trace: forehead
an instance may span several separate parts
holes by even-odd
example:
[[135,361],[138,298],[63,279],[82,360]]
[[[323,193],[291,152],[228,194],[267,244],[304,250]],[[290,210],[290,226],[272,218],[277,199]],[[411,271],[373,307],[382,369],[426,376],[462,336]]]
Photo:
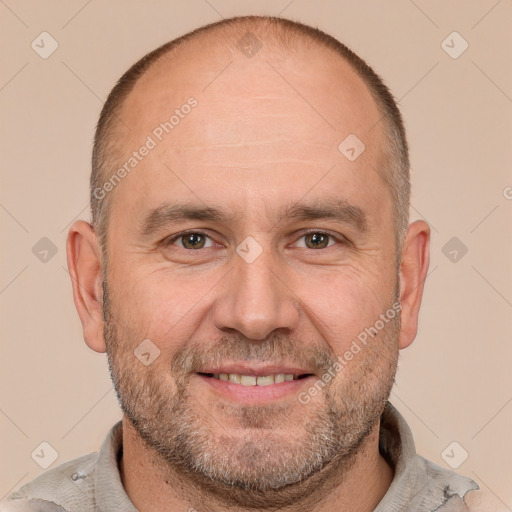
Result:
[[[233,47],[234,41],[218,42],[211,49],[205,41],[177,48],[172,54],[164,56],[140,78],[124,102],[120,113],[133,135],[150,132],[155,124],[167,119],[188,97],[195,96],[200,104],[194,117],[210,121],[199,130],[195,122],[183,123],[176,137],[182,144],[189,128],[198,141],[213,141],[238,134],[223,121],[236,119],[244,129],[239,135],[245,141],[260,134],[268,135],[268,129],[293,128],[302,133],[307,130],[306,122],[311,121],[309,135],[322,140],[332,134],[335,141],[349,129],[363,138],[380,134],[380,129],[370,130],[382,116],[366,85],[348,63],[330,49],[316,46],[290,51],[264,46],[255,56],[248,58]],[[304,121],[287,127],[285,121],[300,118]],[[257,114],[267,115],[258,124],[252,122]]]
[[[289,194],[292,182],[297,184],[296,194],[300,194],[320,180],[317,190],[332,193],[333,184],[340,185],[343,195],[364,186],[370,192],[383,184],[379,174],[384,136],[378,108],[364,83],[347,63],[327,49],[315,48],[288,53],[263,46],[257,54],[250,58],[235,50],[226,41],[225,46],[194,45],[165,58],[142,77],[126,99],[119,114],[124,122],[115,131],[118,164],[126,163],[134,151],[151,141],[151,150],[136,163],[136,167],[115,191],[114,202],[125,205],[128,198],[133,207],[140,210],[167,201],[175,193],[195,194],[201,198],[225,201],[225,192],[232,187],[230,198],[247,200],[265,191],[266,199],[278,201],[284,190]],[[351,160],[342,151],[353,148],[358,152],[365,149],[357,159]]]

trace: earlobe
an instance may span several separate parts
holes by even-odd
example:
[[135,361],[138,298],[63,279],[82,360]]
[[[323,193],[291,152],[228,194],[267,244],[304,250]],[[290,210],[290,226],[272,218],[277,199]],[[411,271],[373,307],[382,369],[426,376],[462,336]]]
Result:
[[400,268],[400,299],[402,307],[401,314],[401,328],[399,344],[400,349],[405,348],[412,343],[417,333],[419,311],[421,303],[425,281],[429,265],[429,259],[430,227],[423,221],[416,221],[410,224],[402,249],[402,258]]
[[84,338],[88,346],[93,350],[100,353],[106,351],[106,347],[103,334],[102,289],[101,259],[98,241],[91,225],[84,221],[80,220],[73,223],[69,231],[66,244],[68,269],[71,276],[74,300],[83,328]]

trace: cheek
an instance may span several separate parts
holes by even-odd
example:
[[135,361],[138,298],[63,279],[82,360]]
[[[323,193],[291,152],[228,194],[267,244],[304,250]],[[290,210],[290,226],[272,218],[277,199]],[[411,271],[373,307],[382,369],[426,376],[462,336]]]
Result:
[[381,314],[391,307],[389,283],[384,279],[378,279],[377,273],[367,273],[360,270],[344,268],[328,274],[321,279],[302,281],[296,295],[301,297],[305,306],[305,312],[318,331],[337,353],[343,352],[360,333],[374,324]]
[[130,279],[118,279],[118,291],[116,295],[116,314],[120,321],[120,325],[130,329],[131,335],[142,340],[148,338],[158,346],[160,350],[170,353],[174,352],[191,337],[198,324],[199,319],[205,315],[205,307],[208,301],[208,290],[213,287],[216,280],[212,278],[212,283],[207,275],[200,279],[180,277],[163,272],[145,272],[141,269],[132,269],[125,275],[130,275]]

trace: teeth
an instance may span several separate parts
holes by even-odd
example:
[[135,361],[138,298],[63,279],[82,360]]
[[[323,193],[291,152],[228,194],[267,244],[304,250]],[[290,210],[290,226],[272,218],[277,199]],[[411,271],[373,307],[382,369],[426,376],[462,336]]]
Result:
[[258,376],[257,378],[257,382],[256,382],[258,386],[264,386],[269,385],[274,383],[274,378],[271,374],[270,376]]
[[240,383],[245,386],[252,386],[256,385],[257,381],[257,378],[254,376],[242,375],[241,378]]
[[235,374],[219,373],[221,374],[213,374],[214,378],[224,381],[228,381],[234,383],[246,386],[264,386],[276,383],[295,380],[299,377],[293,374],[279,374],[264,376],[258,376]]

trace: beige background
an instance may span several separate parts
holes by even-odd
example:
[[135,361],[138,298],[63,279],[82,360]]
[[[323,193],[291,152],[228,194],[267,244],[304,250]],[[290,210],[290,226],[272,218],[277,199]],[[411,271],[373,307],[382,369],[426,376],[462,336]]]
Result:
[[[417,341],[403,353],[392,401],[411,424],[420,454],[447,468],[441,453],[454,440],[470,455],[457,471],[469,476],[500,499],[504,510],[512,510],[512,328],[512,175],[510,170],[512,123],[512,4],[511,0],[453,1],[257,1],[198,0],[190,1],[0,1],[0,32],[3,63],[0,75],[2,174],[0,213],[2,240],[0,286],[1,311],[0,497],[43,472],[30,454],[46,440],[59,454],[53,466],[98,449],[109,427],[121,416],[108,375],[105,356],[90,351],[83,341],[80,322],[73,303],[65,253],[66,230],[75,218],[88,219],[88,184],[91,141],[101,105],[113,84],[134,61],[153,48],[197,26],[235,14],[277,14],[318,26],[352,47],[381,74],[399,100],[410,138],[413,182],[412,216],[425,218],[433,228],[432,259]],[[60,46],[48,59],[42,59],[30,46],[42,31],[48,31]],[[470,45],[456,60],[443,51],[442,41],[456,30]],[[31,251],[43,236],[51,240],[58,252],[43,262]],[[454,263],[445,244],[454,236],[469,249]],[[462,41],[452,37],[445,43],[460,51]],[[458,460],[463,452],[456,445],[451,460]]]

